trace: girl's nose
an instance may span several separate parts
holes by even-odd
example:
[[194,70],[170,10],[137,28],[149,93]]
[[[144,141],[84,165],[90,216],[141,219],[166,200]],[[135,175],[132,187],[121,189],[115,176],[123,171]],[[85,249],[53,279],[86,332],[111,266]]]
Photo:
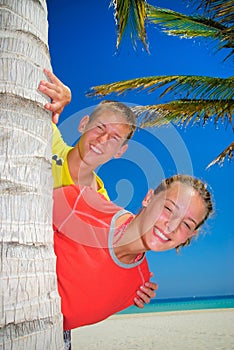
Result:
[[166,231],[167,233],[171,233],[177,229],[180,224],[181,220],[179,217],[172,217],[174,218],[169,218],[171,219],[167,221],[166,224]]

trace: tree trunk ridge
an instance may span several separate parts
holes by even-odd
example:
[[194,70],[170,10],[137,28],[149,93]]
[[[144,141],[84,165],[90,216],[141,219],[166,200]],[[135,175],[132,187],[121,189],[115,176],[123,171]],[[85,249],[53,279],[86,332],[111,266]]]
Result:
[[43,67],[51,69],[48,45],[48,34],[47,9],[45,0],[0,0],[0,65],[0,104],[1,108],[0,119],[0,208],[1,212],[0,225],[1,238],[0,243],[1,258],[0,263],[0,294],[2,305],[0,312],[0,349],[7,350],[55,350],[64,348],[62,333],[62,320],[60,298],[57,291],[56,262],[53,246],[52,213],[52,195],[53,185],[51,167],[51,114],[44,109],[46,99],[37,89],[40,80],[45,78],[43,74]]

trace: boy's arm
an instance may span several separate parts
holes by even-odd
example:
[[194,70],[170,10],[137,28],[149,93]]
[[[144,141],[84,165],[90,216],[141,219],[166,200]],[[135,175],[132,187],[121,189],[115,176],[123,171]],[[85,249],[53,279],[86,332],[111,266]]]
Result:
[[45,80],[40,81],[39,88],[38,86],[39,91],[51,98],[51,103],[46,103],[45,108],[48,110],[52,111],[52,120],[56,125],[58,122],[59,116],[62,112],[65,106],[70,103],[71,99],[71,93],[70,89],[59,80],[53,73],[46,69],[44,69],[44,72],[50,81],[43,81]]

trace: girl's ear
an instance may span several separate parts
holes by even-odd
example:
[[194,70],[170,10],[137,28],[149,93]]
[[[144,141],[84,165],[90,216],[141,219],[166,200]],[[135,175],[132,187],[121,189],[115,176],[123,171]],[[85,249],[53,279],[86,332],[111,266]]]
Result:
[[192,232],[191,237],[196,236],[198,236],[199,232],[199,228],[198,228]]
[[152,199],[154,195],[154,190],[152,189],[150,189],[146,195],[142,202],[142,206],[145,207],[147,207],[150,202]]
[[85,129],[87,124],[88,124],[89,120],[89,116],[87,115],[85,116],[81,119],[81,120],[79,124],[78,131],[81,133],[83,133]]

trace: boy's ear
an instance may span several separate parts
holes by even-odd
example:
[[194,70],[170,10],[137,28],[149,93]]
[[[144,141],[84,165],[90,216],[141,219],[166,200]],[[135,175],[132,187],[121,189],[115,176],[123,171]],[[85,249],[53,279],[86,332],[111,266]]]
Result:
[[78,131],[81,133],[83,133],[85,129],[87,124],[88,124],[89,120],[89,116],[87,115],[83,117],[80,122],[78,127]]
[[152,189],[150,189],[146,195],[142,202],[142,206],[145,207],[147,207],[154,195],[154,190]]
[[124,144],[126,145],[123,145],[115,155],[114,158],[119,158],[125,153],[128,148],[128,144]]

